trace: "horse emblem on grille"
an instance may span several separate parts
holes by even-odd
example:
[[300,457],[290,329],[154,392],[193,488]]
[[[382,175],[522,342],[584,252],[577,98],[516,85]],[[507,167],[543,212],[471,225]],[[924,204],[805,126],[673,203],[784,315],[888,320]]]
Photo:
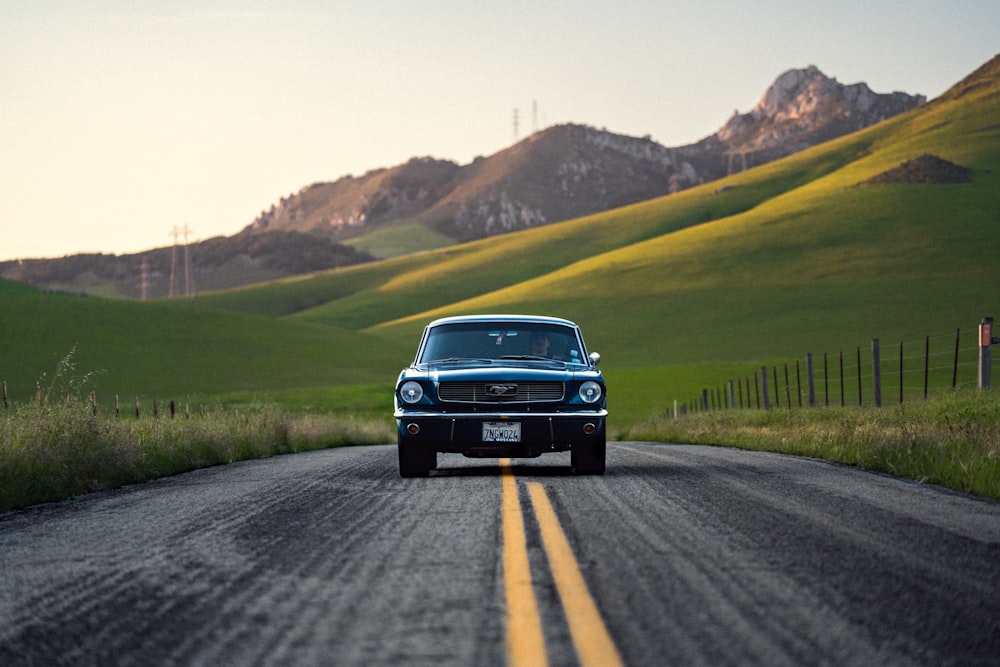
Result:
[[516,395],[519,387],[515,384],[487,384],[485,387],[486,394],[493,397],[499,397]]

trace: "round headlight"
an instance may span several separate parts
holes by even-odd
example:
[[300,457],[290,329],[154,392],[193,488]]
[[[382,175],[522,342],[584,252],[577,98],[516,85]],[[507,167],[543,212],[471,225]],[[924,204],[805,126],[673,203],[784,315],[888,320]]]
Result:
[[579,395],[582,401],[586,403],[594,403],[600,400],[602,396],[602,388],[599,383],[592,381],[587,381],[580,386]]
[[412,381],[407,381],[402,384],[399,390],[399,395],[402,401],[409,404],[417,403],[423,396],[423,391],[422,387],[418,382]]

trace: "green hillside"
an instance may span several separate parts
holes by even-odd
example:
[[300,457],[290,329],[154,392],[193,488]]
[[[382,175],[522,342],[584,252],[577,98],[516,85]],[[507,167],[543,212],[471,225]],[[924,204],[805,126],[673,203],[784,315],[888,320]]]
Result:
[[381,259],[406,255],[424,250],[449,246],[455,243],[453,239],[430,229],[418,223],[409,223],[376,230],[351,239],[343,240],[343,244],[367,253],[376,258]]
[[[575,262],[713,220],[722,219],[750,209],[786,191],[792,190],[840,166],[841,157],[820,155],[808,163],[779,163],[762,178],[738,177],[667,197],[564,223],[557,224],[348,269],[318,273],[228,292],[204,295],[191,305],[202,308],[228,309],[272,315],[292,315],[305,320],[360,329],[415,314],[543,276]],[[855,150],[862,152],[868,147],[862,142]]]
[[[81,367],[114,369],[100,381],[129,392],[274,393],[308,392],[311,401],[335,410],[342,403],[322,396],[371,396],[371,404],[382,404],[398,368],[410,359],[421,327],[434,316],[466,312],[529,312],[566,316],[581,324],[592,348],[602,352],[616,428],[765,360],[800,358],[808,352],[851,350],[875,337],[898,342],[972,326],[983,316],[1000,316],[1000,244],[993,235],[1000,224],[1000,61],[996,58],[936,101],[866,130],[758,168],[667,197],[576,220],[466,244],[179,301],[138,304],[39,294],[1,283],[0,375],[26,385],[77,342]],[[970,183],[865,183],[870,179],[926,153],[971,170]]]
[[[11,399],[24,402],[34,396],[37,382],[44,388],[52,381],[57,362],[71,353],[77,375],[95,373],[91,387],[107,405],[116,393],[128,404],[136,395],[145,401],[194,398],[211,401],[230,394],[261,397],[310,390],[312,400],[328,405],[340,387],[373,383],[373,368],[389,373],[406,354],[413,354],[409,347],[396,347],[369,334],[243,313],[207,312],[178,307],[177,302],[130,302],[60,294],[44,294],[19,284],[0,280],[0,379],[6,380]],[[383,407],[391,404],[391,398],[383,401]]]

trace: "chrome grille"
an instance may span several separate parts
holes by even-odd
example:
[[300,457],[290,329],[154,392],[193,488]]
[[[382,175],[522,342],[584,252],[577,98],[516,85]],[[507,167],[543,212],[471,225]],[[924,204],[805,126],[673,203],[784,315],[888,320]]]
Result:
[[[557,382],[501,382],[444,382],[439,385],[439,396],[442,401],[464,403],[518,403],[557,402],[562,400],[564,395],[563,383]],[[503,386],[505,390],[495,389]]]

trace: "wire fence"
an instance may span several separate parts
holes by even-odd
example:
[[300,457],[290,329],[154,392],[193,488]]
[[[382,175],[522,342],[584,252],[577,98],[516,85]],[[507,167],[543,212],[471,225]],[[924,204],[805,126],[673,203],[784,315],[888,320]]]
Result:
[[[165,402],[155,398],[144,403],[139,397],[135,397],[131,405],[123,404],[119,395],[115,393],[113,403],[113,411],[116,418],[132,413],[137,419],[144,414],[150,415],[155,418],[163,415],[173,419],[179,414],[190,419],[191,413],[190,404],[183,405],[183,414],[180,406],[173,400]],[[2,404],[5,412],[13,408],[13,399],[9,396],[7,380],[0,381],[0,394],[2,394]],[[86,398],[91,414],[97,416],[99,408],[96,392],[92,391]],[[47,400],[44,396],[41,387],[36,387],[34,402],[40,405]],[[70,405],[77,397],[67,390],[63,395],[63,399],[66,405]]]
[[830,406],[881,406],[888,402],[926,399],[934,394],[970,387],[989,388],[992,374],[992,345],[1000,343],[1000,339],[992,337],[992,318],[984,318],[977,329],[929,335],[922,338],[888,343],[875,339],[868,345],[833,352],[807,353],[803,358],[753,368],[717,386],[702,389],[701,393],[685,402],[674,401],[674,417],[694,412],[734,409],[758,409]]

